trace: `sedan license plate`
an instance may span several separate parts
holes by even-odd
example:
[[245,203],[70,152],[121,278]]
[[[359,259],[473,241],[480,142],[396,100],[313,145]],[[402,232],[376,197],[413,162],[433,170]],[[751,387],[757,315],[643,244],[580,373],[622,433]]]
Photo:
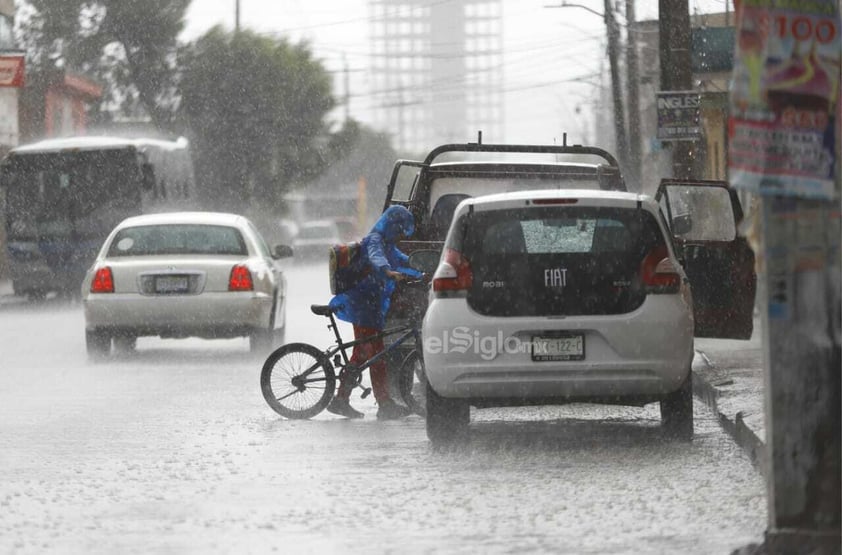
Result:
[[185,293],[189,291],[189,278],[186,276],[158,276],[155,280],[155,289],[156,293],[170,294],[177,293]]
[[571,334],[562,336],[533,336],[531,353],[533,361],[559,361],[582,360],[585,358],[584,353],[584,334]]

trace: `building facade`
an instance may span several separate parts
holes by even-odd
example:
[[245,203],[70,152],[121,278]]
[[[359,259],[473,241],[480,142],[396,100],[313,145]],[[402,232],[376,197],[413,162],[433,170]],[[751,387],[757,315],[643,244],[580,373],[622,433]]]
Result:
[[371,51],[371,94],[375,103],[375,126],[390,133],[398,150],[405,153],[423,153],[440,143],[474,141],[480,129],[490,141],[502,141],[504,120],[503,103],[502,0],[446,0],[432,3],[427,0],[369,0]]
[[23,54],[17,50],[13,33],[15,9],[14,0],[0,0],[0,157],[19,143],[18,104],[19,90],[23,83],[24,59]]
[[[22,83],[18,76],[22,77],[24,60],[22,55],[16,49],[13,33],[15,10],[14,0],[0,0],[0,64],[0,68],[7,77],[3,82],[8,83],[0,87],[0,158],[19,143],[19,127],[18,108],[19,88]],[[0,192],[0,280],[5,279],[7,274],[5,221],[3,217],[4,199]]]
[[[691,15],[691,59],[694,90],[699,92],[701,101],[699,120],[702,132],[700,139],[694,142],[693,152],[695,163],[694,175],[702,179],[728,180],[727,157],[728,85],[733,66],[734,42],[734,13],[728,13]],[[657,140],[657,121],[656,96],[660,88],[659,23],[655,20],[637,22],[633,28],[637,35],[638,57],[642,61],[638,80],[641,115],[641,129],[639,135],[630,134],[631,140],[641,140],[643,193],[653,194],[656,190],[661,176],[672,175],[671,159],[669,151],[669,143]]]

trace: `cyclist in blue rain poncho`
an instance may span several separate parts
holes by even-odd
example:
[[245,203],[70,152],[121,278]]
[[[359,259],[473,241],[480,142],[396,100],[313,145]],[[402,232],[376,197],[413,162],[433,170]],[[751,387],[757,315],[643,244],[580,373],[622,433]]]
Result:
[[[353,324],[355,339],[360,339],[377,334],[383,330],[392,295],[397,282],[409,277],[422,278],[422,273],[407,267],[409,257],[397,248],[397,243],[414,233],[414,218],[409,210],[401,206],[392,206],[382,214],[369,233],[361,241],[359,260],[355,261],[354,268],[362,277],[354,287],[335,296],[330,303],[338,318]],[[385,361],[381,359],[369,368],[372,388],[378,407],[377,419],[393,419],[409,415],[409,409],[394,402],[389,394]],[[328,411],[350,418],[360,418],[364,415],[350,406],[349,399],[353,384],[342,379],[340,374],[340,385],[336,395],[328,407]],[[355,346],[351,358],[351,364],[361,364],[384,349],[383,340],[379,338]]]

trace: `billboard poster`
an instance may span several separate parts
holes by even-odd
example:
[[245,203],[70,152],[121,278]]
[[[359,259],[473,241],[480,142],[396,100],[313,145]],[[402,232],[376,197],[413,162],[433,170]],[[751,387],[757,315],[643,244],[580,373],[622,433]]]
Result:
[[701,129],[699,121],[699,114],[701,99],[699,92],[689,91],[657,92],[657,138],[662,141],[679,140],[696,140],[701,138]]
[[23,54],[0,54],[0,87],[12,87],[19,88],[24,86],[24,74],[25,58]]
[[730,94],[729,147],[729,173],[732,186],[768,195],[784,195],[820,199],[830,199],[839,193],[835,189],[835,173],[838,162],[836,123],[839,99],[842,41],[837,0],[744,0],[739,3],[735,62]]

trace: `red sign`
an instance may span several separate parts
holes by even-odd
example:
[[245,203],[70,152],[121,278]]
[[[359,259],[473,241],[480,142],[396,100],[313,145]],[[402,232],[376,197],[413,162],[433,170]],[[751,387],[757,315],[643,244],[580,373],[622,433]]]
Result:
[[24,80],[25,58],[23,54],[18,55],[0,55],[0,87],[22,87],[24,84]]

